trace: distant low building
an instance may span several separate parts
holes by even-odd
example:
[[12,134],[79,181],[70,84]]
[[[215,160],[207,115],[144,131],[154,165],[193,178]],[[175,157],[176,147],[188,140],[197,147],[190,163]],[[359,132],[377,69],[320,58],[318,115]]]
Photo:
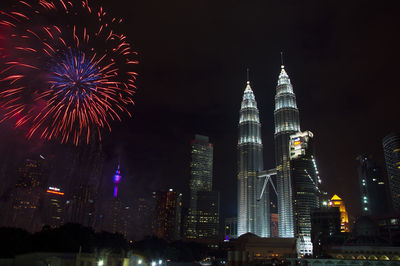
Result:
[[293,258],[297,257],[296,246],[296,238],[263,238],[251,233],[246,233],[235,240],[231,241],[231,249],[228,253],[228,265],[256,265],[268,263],[275,259],[279,260],[287,258]]

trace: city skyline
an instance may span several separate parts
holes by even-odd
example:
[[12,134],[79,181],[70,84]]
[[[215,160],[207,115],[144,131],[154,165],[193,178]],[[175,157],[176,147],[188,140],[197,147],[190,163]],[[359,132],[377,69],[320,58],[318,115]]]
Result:
[[[385,167],[381,139],[391,132],[400,132],[400,126],[390,122],[396,119],[396,100],[399,93],[388,78],[396,75],[395,64],[399,56],[397,48],[394,11],[378,3],[378,8],[356,1],[343,10],[341,7],[312,1],[304,4],[296,3],[242,3],[230,4],[224,0],[210,8],[208,4],[198,5],[178,2],[174,5],[160,4],[167,12],[161,14],[148,3],[133,3],[126,9],[124,3],[106,4],[107,9],[125,18],[133,26],[129,36],[139,53],[140,61],[133,119],[124,118],[103,140],[104,150],[107,156],[103,178],[110,177],[115,167],[115,159],[120,157],[126,186],[119,188],[122,196],[132,189],[134,195],[172,186],[188,197],[188,185],[181,180],[189,181],[189,147],[190,139],[197,133],[209,136],[215,148],[214,187],[221,192],[222,211],[227,216],[236,214],[236,196],[229,193],[236,190],[236,147],[238,114],[246,68],[250,67],[252,85],[258,100],[266,169],[274,168],[273,144],[273,102],[280,51],[284,50],[287,69],[294,84],[303,128],[315,133],[316,158],[323,182],[322,188],[328,190],[329,194],[337,193],[345,200],[350,214],[358,214],[359,195],[351,194],[351,188],[358,188],[356,156],[364,153],[373,155],[381,167]],[[23,134],[6,123],[0,125],[3,136],[0,152],[11,154],[1,161],[5,183],[0,189],[1,194],[14,181],[4,165],[22,161],[34,154],[62,157],[64,148],[35,140],[27,141]],[[64,182],[53,173],[55,183]],[[345,180],[349,180],[349,186],[339,186]],[[375,26],[364,25],[365,19]],[[159,18],[145,16],[157,13]],[[227,8],[230,12],[221,12]]]

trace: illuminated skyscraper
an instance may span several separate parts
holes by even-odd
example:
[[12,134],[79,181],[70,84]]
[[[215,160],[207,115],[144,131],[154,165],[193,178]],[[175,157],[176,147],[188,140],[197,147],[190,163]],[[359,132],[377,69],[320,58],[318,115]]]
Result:
[[261,193],[264,182],[264,179],[256,177],[258,173],[263,170],[263,147],[261,137],[261,127],[256,100],[249,81],[247,81],[247,85],[245,89],[240,111],[238,145],[238,229],[237,236],[250,232],[262,237],[270,237],[270,228],[268,211],[269,209],[269,193]]
[[390,191],[392,207],[395,212],[400,212],[400,134],[393,133],[388,135],[383,138],[383,147],[388,177],[388,180]]
[[64,192],[60,188],[53,186],[47,188],[44,199],[44,225],[48,225],[53,228],[60,227],[64,222],[64,210],[65,206]]
[[290,172],[289,143],[290,139],[290,135],[300,131],[299,112],[296,103],[296,98],[289,78],[285,70],[283,65],[282,65],[276,89],[274,119],[275,117],[275,153],[277,177],[278,206],[279,226],[279,237],[294,237],[293,204],[292,206],[293,194],[292,182]]
[[388,210],[385,181],[384,182],[382,169],[376,165],[376,163],[372,159],[365,155],[356,157],[359,163],[358,168],[358,173],[360,185],[360,189],[361,211],[363,215],[383,215],[387,214]]
[[290,136],[290,142],[289,146],[290,150],[290,160],[291,174],[293,189],[293,201],[294,223],[294,232],[296,239],[298,254],[307,255],[311,255],[313,250],[311,238],[311,211],[319,207],[319,196],[320,192],[318,187],[320,182],[319,174],[313,153],[312,141],[313,135],[310,131],[305,131],[294,134]]
[[186,236],[188,239],[211,238],[217,237],[219,232],[219,192],[212,190],[213,153],[213,147],[207,136],[196,135],[194,140],[191,143],[191,168],[190,191],[190,206],[188,210]]
[[348,232],[350,231],[349,224],[348,214],[343,200],[337,195],[335,194],[331,199],[328,204],[329,207],[332,208],[338,208],[340,212],[340,231],[343,232]]
[[195,135],[195,139],[191,143],[191,169],[190,190],[194,192],[197,191],[212,191],[212,182],[213,160],[213,147],[211,143],[209,143],[209,137],[200,135]]

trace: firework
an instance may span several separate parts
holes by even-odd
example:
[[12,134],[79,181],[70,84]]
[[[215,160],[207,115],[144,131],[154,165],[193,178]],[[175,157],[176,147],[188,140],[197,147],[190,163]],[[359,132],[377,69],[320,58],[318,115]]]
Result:
[[76,145],[83,141],[88,143],[92,136],[97,136],[101,141],[101,132],[104,127],[111,131],[111,121],[121,120],[123,113],[131,115],[128,109],[133,103],[134,85],[136,74],[132,69],[137,62],[135,59],[136,55],[126,37],[118,31],[122,20],[110,17],[101,6],[95,7],[91,6],[88,1],[36,0],[28,2],[19,1],[12,12],[0,12],[0,101],[1,121],[12,120],[16,127],[26,128],[28,139],[35,135],[48,140],[55,139],[63,143],[72,142]]

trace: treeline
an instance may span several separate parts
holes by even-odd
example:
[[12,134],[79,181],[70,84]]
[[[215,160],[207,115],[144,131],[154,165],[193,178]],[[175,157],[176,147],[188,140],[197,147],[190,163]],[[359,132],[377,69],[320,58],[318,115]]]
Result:
[[129,250],[127,242],[121,234],[114,234],[106,232],[95,233],[93,229],[77,224],[66,224],[58,228],[52,229],[46,226],[39,232],[31,234],[22,229],[4,227],[0,229],[0,258],[11,258],[17,255],[32,252],[68,252],[75,253],[80,251],[90,253],[105,249],[112,253],[121,254]]

